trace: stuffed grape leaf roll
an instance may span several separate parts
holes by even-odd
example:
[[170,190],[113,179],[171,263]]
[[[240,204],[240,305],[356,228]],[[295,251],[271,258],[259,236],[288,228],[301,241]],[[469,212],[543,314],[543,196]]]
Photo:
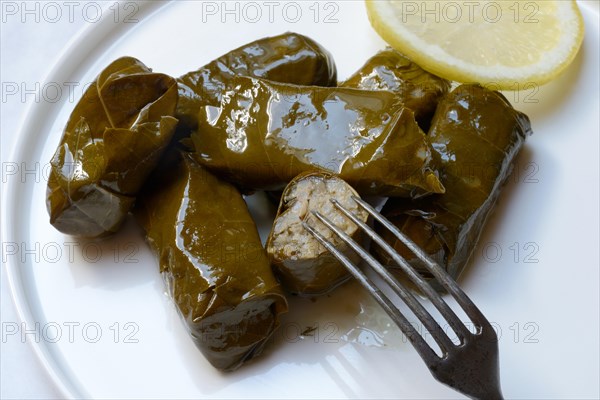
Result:
[[116,60],[104,69],[86,91],[72,112],[51,163],[46,202],[51,224],[61,232],[75,236],[90,237],[103,236],[117,231],[124,220],[147,176],[152,172],[172,136],[178,120],[173,117],[177,101],[177,87],[175,79],[167,75],[153,72],[136,58],[125,57]]
[[[452,277],[458,277],[472,254],[487,218],[494,206],[504,184],[511,172],[517,155],[523,146],[526,136],[531,134],[530,121],[526,115],[515,110],[501,94],[476,85],[461,85],[443,98],[437,108],[429,134],[434,150],[434,157],[439,164],[441,180],[447,190],[444,194],[416,200],[390,199],[381,212],[428,254],[445,268]],[[388,242],[418,268],[420,263],[401,243],[386,230],[382,229],[381,233]],[[379,258],[389,265],[394,264],[384,252],[379,251]]]
[[181,153],[174,147],[167,155],[140,195],[134,213],[145,231],[147,241],[159,259],[160,268],[169,293],[176,305],[179,313],[197,347],[215,368],[232,371],[259,354],[278,325],[278,316],[287,310],[287,302],[272,272],[269,260],[260,240],[256,226],[240,193],[231,185],[220,180],[192,160],[187,153]]
[[350,277],[348,270],[304,228],[302,223],[306,222],[312,226],[352,260],[358,263],[359,257],[345,245],[342,240],[316,218],[311,212],[317,211],[333,222],[347,234],[359,242],[361,231],[354,223],[335,207],[331,200],[335,199],[365,222],[369,214],[358,206],[351,196],[359,196],[354,189],[341,179],[328,173],[310,172],[300,175],[292,180],[284,190],[276,217],[266,245],[267,251],[277,276],[287,290],[295,294],[316,295],[329,291]]
[[394,92],[400,97],[406,107],[412,110],[421,127],[427,129],[440,98],[450,90],[450,82],[426,71],[397,51],[389,47],[367,60],[362,67],[346,80],[340,83],[339,87],[348,87],[369,90],[385,90]]
[[251,42],[229,52],[197,70],[188,73],[178,78],[179,96],[176,115],[184,129],[190,130],[197,128],[197,115],[200,108],[206,105],[218,105],[228,80],[237,75],[263,78],[279,82],[304,85],[333,86],[337,84],[337,77],[335,63],[330,53],[317,43],[308,37],[295,33],[288,32],[274,37],[268,37]]
[[201,109],[198,129],[192,133],[196,160],[222,178],[246,189],[279,190],[301,172],[316,171],[334,173],[355,188],[361,195],[368,194],[390,196],[417,196],[428,193],[442,193],[444,189],[431,165],[431,144],[415,122],[413,113],[391,92],[283,84],[256,78],[236,77],[231,79],[218,107],[208,106]]

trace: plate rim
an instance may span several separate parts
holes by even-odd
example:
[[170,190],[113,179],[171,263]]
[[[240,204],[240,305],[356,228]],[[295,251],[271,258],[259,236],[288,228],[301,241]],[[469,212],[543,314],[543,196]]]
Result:
[[[72,59],[84,59],[88,53],[95,51],[97,45],[103,42],[108,34],[115,34],[116,30],[119,37],[134,29],[137,25],[120,22],[114,30],[115,23],[113,17],[110,13],[106,13],[101,18],[98,23],[90,24],[78,31],[68,42],[65,47],[59,54],[46,75],[40,80],[45,83],[61,81],[59,77],[64,75],[65,66],[72,63]],[[68,380],[64,370],[53,356],[44,341],[35,341],[28,340],[29,346],[60,394],[69,399],[82,398],[90,398],[89,394],[82,388],[78,388],[76,383]],[[29,298],[24,289],[22,276],[19,267],[25,263],[7,258],[5,263],[8,287],[19,322],[28,326],[34,326],[36,322]],[[2,201],[2,220],[0,225],[4,242],[15,242],[21,236],[13,231],[18,220],[17,216],[8,212],[18,204],[18,199],[24,191],[28,190],[27,185],[14,179],[6,183],[1,197]],[[45,113],[63,103],[32,102],[27,106],[19,123],[18,138],[31,137],[38,120],[37,116]],[[172,2],[172,0],[162,0],[158,1],[138,1],[139,11],[138,17],[140,22],[150,17]],[[9,152],[9,160],[26,159],[27,141],[17,139]],[[76,70],[79,66],[78,62],[74,67],[67,68],[71,71]],[[86,51],[80,52],[83,47]]]
[[[102,43],[108,33],[106,27],[115,27],[110,15],[106,15],[97,23],[86,26],[77,33],[67,44],[57,57],[42,82],[49,82],[58,81],[57,77],[64,76],[63,67],[72,61],[71,57],[81,59],[84,55],[78,54],[83,45],[90,48],[84,54],[94,51],[94,47],[90,42],[95,44]],[[37,358],[60,393],[66,398],[73,398],[90,397],[83,388],[77,388],[77,384],[67,380],[68,376],[63,374],[64,370],[48,349],[48,345],[43,341],[28,341]],[[34,314],[30,305],[30,300],[24,289],[22,276],[19,267],[25,263],[9,258],[3,263],[6,267],[8,287],[17,315],[21,322],[30,326],[35,324]],[[11,238],[20,237],[15,231],[14,225],[18,222],[18,216],[10,213],[18,203],[18,199],[27,186],[16,180],[10,180],[5,186],[1,197],[3,206],[0,226],[2,230],[3,241],[11,242]],[[37,122],[35,117],[57,107],[57,103],[29,103],[19,123],[18,137],[31,137]],[[151,17],[172,2],[172,0],[162,1],[137,1],[140,7],[140,22]],[[9,152],[10,161],[20,159],[26,152],[28,143],[21,139],[17,139]],[[584,1],[577,1],[582,11],[590,14],[597,19],[600,15],[597,3]],[[136,28],[135,24],[128,25],[120,23],[118,33],[119,37]],[[68,68],[76,71],[78,66]],[[34,136],[41,136],[41,132]]]

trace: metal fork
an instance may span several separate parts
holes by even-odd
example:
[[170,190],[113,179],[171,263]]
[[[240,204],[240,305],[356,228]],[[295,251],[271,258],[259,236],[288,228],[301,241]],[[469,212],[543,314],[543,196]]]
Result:
[[388,270],[344,232],[319,212],[312,212],[319,220],[335,233],[375,270],[416,316],[431,335],[441,350],[441,357],[436,353],[395,305],[364,273],[328,240],[304,220],[303,225],[328,251],[334,255],[369,292],[408,338],[427,366],[434,377],[439,381],[472,398],[479,399],[502,399],[499,376],[498,341],[496,333],[487,319],[451,277],[419,247],[370,205],[354,195],[354,201],[406,245],[407,248],[423,261],[427,269],[456,301],[476,327],[476,332],[472,333],[444,300],[419,273],[369,226],[354,215],[335,199],[331,200],[334,205],[357,225],[376,243],[387,252],[415,285],[432,303],[457,335],[460,343],[456,344],[451,340],[434,318],[415,297],[412,292],[395,279]]

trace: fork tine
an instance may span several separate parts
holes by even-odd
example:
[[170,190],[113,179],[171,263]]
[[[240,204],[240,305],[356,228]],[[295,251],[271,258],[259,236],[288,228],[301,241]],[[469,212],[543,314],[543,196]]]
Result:
[[368,291],[408,338],[413,346],[428,366],[434,364],[436,359],[440,359],[437,355],[425,341],[405,317],[393,304],[381,290],[351,261],[340,251],[334,246],[321,234],[314,228],[305,221],[301,222],[305,229],[314,236],[317,241],[322,245],[343,264],[350,272],[355,279]]
[[390,272],[381,265],[372,255],[367,252],[360,246],[348,235],[320,213],[313,210],[312,213],[324,224],[333,231],[348,245],[361,256],[361,258],[369,264],[400,297],[423,324],[440,347],[445,357],[447,352],[454,344],[435,320],[432,316],[414,296],[412,293],[405,288],[392,276]]
[[[389,254],[400,267],[426,296],[450,325],[459,338],[460,342],[464,342],[470,333],[456,314],[441,297],[431,286],[428,282],[423,279],[406,260],[393,250],[393,248],[380,237],[375,231],[345,208],[336,199],[331,199],[332,203],[343,213],[366,232],[371,238]],[[373,216],[372,210],[357,202],[360,205]],[[384,268],[387,275],[392,275]]]
[[438,324],[416,299],[413,294],[401,286],[389,272],[385,273],[386,269],[343,231],[318,212],[312,211],[313,215],[347,244],[382,277],[426,327],[443,351],[443,356],[439,357],[401,312],[379,288],[348,258],[321,234],[304,220],[302,224],[331,254],[344,264],[349,271],[369,292],[408,338],[427,366],[434,377],[441,382],[472,398],[479,399],[503,399],[499,376],[498,341],[496,333],[489,322],[466,295],[443,269],[421,251],[419,247],[404,235],[369,205],[357,197],[353,197],[356,203],[387,228],[425,263],[427,268],[456,300],[458,304],[478,327],[478,332],[473,334],[466,328],[438,293],[401,257],[394,257],[396,252],[369,227],[334,199],[331,200],[338,210],[343,213],[368,234],[390,254],[407,273],[412,280],[428,297],[453,328],[461,340],[461,345],[454,345],[441,329]]
[[[483,314],[464,292],[445,271],[410,239],[389,221],[379,213],[370,205],[363,200],[356,196],[352,196],[353,200],[378,221],[395,236],[412,252],[423,262],[428,270],[454,298],[474,324],[480,330],[484,328],[493,331],[493,329]],[[447,319],[447,320],[458,334],[453,324],[458,320],[461,326],[464,326],[452,310],[454,322]],[[388,246],[382,246],[392,256],[397,253],[387,243],[383,242]],[[435,292],[428,283],[425,285],[429,287],[429,292]],[[418,274],[417,280],[425,282],[423,278]],[[445,319],[447,317],[442,313]],[[411,266],[409,270],[413,270]],[[388,250],[391,250],[391,254]],[[423,289],[419,286],[422,291]]]

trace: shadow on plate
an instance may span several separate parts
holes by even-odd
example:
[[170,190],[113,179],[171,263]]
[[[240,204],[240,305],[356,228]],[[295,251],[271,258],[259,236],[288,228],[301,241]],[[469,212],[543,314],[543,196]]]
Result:
[[[515,164],[513,172],[506,183],[492,212],[488,217],[485,226],[466,268],[458,281],[461,286],[468,287],[474,291],[480,290],[504,296],[513,290],[508,284],[518,285],[523,282],[523,262],[534,262],[539,245],[535,240],[540,229],[547,229],[545,216],[553,190],[559,187],[552,181],[557,175],[556,167],[550,156],[542,151],[526,144]],[[502,285],[497,284],[501,278]]]
[[[362,293],[358,283],[348,282],[329,295],[313,298],[289,297],[290,311],[282,316],[280,326],[272,336],[261,355],[249,361],[236,371],[224,373],[214,369],[194,346],[190,338],[182,336],[183,329],[177,329],[179,355],[200,393],[212,395],[227,395],[227,391],[247,380],[254,380],[263,386],[255,394],[249,393],[247,397],[302,397],[309,392],[314,396],[327,397],[333,396],[356,397],[363,393],[373,392],[383,382],[373,378],[372,364],[364,360],[357,348],[386,350],[385,356],[393,359],[399,353],[413,348],[402,342],[399,347],[378,349],[358,342],[347,336],[347,332],[361,324],[357,320],[363,304],[371,304],[367,293]],[[316,382],[325,384],[321,388]]]
[[109,237],[101,239],[88,239],[70,238],[74,252],[73,257],[75,261],[69,264],[75,287],[88,286],[112,291],[127,290],[154,280],[162,282],[157,272],[158,268],[157,262],[144,241],[141,229],[130,215],[119,232]]

